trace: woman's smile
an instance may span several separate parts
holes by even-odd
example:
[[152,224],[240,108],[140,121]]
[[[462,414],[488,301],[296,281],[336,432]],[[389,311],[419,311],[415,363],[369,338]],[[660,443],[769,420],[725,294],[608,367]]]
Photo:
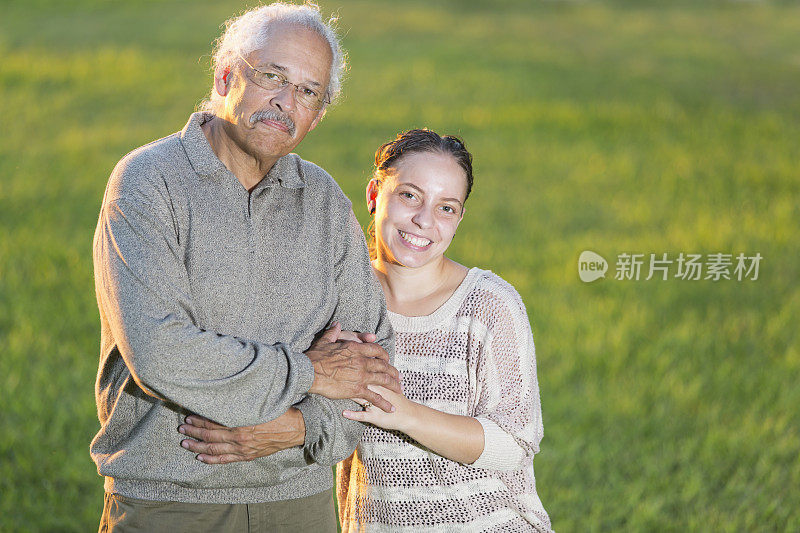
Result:
[[398,233],[402,240],[405,245],[412,249],[422,251],[428,249],[433,242],[432,240],[410,233],[402,231],[398,229]]

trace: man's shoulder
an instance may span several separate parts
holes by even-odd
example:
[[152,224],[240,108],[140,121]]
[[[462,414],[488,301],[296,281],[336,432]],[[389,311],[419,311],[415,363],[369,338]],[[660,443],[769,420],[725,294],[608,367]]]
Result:
[[107,193],[107,198],[111,200],[122,197],[129,198],[153,195],[161,187],[165,175],[176,173],[170,171],[186,166],[186,158],[180,143],[180,133],[174,133],[137,148],[125,155],[117,164],[112,172],[108,182]]
[[349,209],[350,205],[350,201],[332,176],[328,172],[318,165],[312,162],[303,159],[295,153],[289,155],[293,160],[296,167],[305,184],[305,187],[310,193],[324,195],[335,200],[344,205]]

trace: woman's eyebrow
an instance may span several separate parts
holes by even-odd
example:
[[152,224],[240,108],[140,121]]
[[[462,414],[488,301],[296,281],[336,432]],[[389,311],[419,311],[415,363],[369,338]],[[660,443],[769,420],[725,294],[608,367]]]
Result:
[[[417,186],[411,183],[407,182],[402,182],[398,185],[405,186],[415,189],[424,195],[425,194],[423,190]],[[444,201],[454,202],[460,204],[458,205],[463,205],[461,201],[459,199],[455,198],[443,198]]]
[[409,182],[402,182],[398,183],[398,186],[405,186],[416,190],[424,195],[425,194],[423,190],[419,187]]

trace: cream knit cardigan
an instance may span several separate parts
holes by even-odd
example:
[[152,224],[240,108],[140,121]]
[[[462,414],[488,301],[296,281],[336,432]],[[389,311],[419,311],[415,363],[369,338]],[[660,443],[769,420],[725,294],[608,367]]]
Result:
[[444,412],[475,417],[484,427],[485,445],[482,455],[470,466],[443,458],[401,433],[369,426],[354,454],[337,468],[337,486],[342,532],[367,531],[419,532],[424,531],[551,531],[549,519],[536,492],[533,463],[543,433],[533,338],[524,304],[513,287],[493,273],[473,267],[449,300],[429,316],[411,317],[388,313],[396,334],[395,365],[401,373],[404,392],[408,398]]

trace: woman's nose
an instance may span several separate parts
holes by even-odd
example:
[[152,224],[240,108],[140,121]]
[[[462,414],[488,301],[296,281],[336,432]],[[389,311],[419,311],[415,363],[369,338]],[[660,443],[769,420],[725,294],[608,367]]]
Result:
[[414,222],[418,227],[423,228],[430,228],[433,224],[433,213],[426,207],[424,206],[418,209],[412,218],[412,222]]

